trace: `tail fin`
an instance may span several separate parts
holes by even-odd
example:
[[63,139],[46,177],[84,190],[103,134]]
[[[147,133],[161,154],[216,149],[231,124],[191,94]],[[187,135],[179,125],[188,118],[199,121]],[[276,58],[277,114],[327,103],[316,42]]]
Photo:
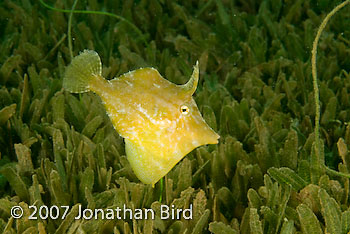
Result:
[[89,84],[90,80],[97,76],[101,76],[102,72],[102,66],[101,61],[99,55],[95,51],[89,50],[85,50],[77,56],[73,58],[72,62],[66,69],[65,74],[63,80],[63,88],[70,92],[75,93],[89,92]]

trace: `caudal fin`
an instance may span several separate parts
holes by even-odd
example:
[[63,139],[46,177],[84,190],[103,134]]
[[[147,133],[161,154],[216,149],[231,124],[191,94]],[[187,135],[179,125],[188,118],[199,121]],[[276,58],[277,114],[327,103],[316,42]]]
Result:
[[73,58],[72,62],[66,69],[65,74],[63,80],[63,88],[70,92],[75,93],[89,92],[89,82],[97,76],[101,76],[102,70],[102,66],[101,61],[99,55],[95,51],[89,50],[85,50],[77,56]]

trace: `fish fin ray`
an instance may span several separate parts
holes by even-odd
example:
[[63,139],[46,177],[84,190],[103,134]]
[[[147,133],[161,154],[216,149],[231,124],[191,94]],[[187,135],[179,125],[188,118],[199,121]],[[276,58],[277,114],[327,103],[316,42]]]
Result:
[[97,76],[101,76],[102,72],[102,66],[101,61],[99,55],[95,51],[89,50],[85,50],[77,56],[73,58],[72,62],[66,69],[65,74],[63,80],[63,88],[70,92],[76,93],[89,92],[89,82]]

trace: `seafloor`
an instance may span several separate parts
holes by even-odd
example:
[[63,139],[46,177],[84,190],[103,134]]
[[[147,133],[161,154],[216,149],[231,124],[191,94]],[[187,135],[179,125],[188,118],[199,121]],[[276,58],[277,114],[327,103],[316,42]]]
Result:
[[[311,70],[311,48],[318,28],[325,16],[341,1],[321,0],[179,0],[140,0],[112,1],[78,0],[75,9],[81,11],[72,14],[71,32],[69,36],[69,11],[74,4],[73,0],[45,0],[49,6],[67,11],[63,12],[48,8],[36,0],[0,0],[0,232],[5,233],[239,233],[243,234],[276,233],[349,233],[350,227],[349,191],[350,155],[348,148],[350,136],[350,4],[333,16],[322,35],[318,46],[317,65],[321,112],[319,136],[321,140],[320,148],[315,147],[315,101]],[[163,187],[158,183],[153,187],[140,182],[134,174],[126,158],[123,140],[114,129],[98,96],[92,93],[71,94],[61,89],[65,68],[71,61],[70,40],[74,56],[84,49],[96,50],[102,58],[104,77],[111,79],[136,68],[152,66],[171,82],[182,85],[189,79],[194,63],[199,60],[200,80],[194,98],[206,122],[221,136],[219,144],[199,147],[191,152],[165,176]],[[156,214],[154,219],[133,217],[77,219],[79,204],[86,209],[153,209]],[[176,209],[192,209],[192,217],[160,219],[161,204]],[[18,204],[23,210],[23,217],[16,219],[11,211]],[[85,11],[110,12],[115,16],[90,14]],[[35,210],[32,205],[44,207],[34,215],[38,219],[29,219]],[[67,215],[62,219],[64,206],[69,206]]]

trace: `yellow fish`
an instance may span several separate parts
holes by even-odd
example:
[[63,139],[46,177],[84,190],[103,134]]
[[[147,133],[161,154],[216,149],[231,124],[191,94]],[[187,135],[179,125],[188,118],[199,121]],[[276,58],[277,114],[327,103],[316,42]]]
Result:
[[198,62],[189,81],[183,85],[176,85],[163,78],[155,68],[143,68],[132,71],[111,80],[107,80],[102,77],[102,66],[100,58],[95,51],[84,50],[80,55],[76,56],[66,70],[63,82],[63,88],[72,93],[79,93],[91,91],[99,95],[116,130],[125,140],[126,155],[135,174],[144,184],[154,184],[164,176],[187,154],[197,147],[207,144],[217,144],[219,137],[206,123],[200,113],[192,96],[197,87],[199,77]]

